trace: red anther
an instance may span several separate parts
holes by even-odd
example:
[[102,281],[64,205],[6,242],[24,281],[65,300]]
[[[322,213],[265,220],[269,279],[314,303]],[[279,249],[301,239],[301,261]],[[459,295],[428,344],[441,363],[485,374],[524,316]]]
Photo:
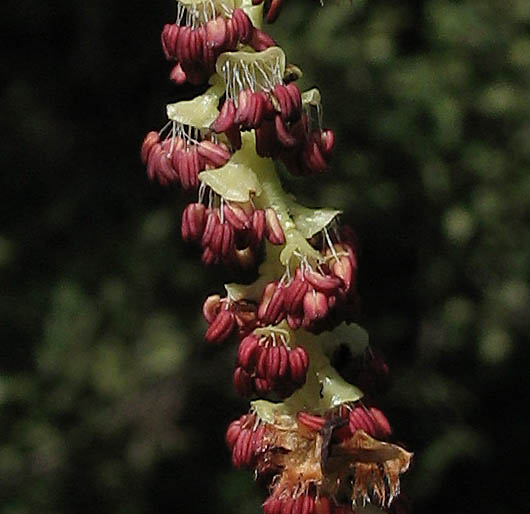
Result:
[[290,368],[291,378],[294,383],[298,385],[302,385],[306,379],[307,371],[309,364],[309,357],[306,351],[303,347],[299,346],[289,352],[289,362]]
[[182,67],[180,63],[177,63],[172,69],[169,76],[170,80],[174,82],[175,84],[180,85],[184,84],[187,80],[187,76]]
[[301,411],[297,415],[297,419],[298,423],[302,425],[306,428],[312,431],[317,432],[321,430],[324,427],[326,420],[324,417],[306,412]]
[[208,209],[207,214],[206,223],[201,243],[204,248],[209,246],[214,233],[215,228],[220,222],[217,211],[216,209]]
[[285,237],[279,220],[275,210],[269,207],[265,210],[265,214],[266,224],[265,231],[267,239],[273,244],[277,245],[281,245],[285,243]]
[[301,272],[297,272],[294,278],[289,285],[285,288],[284,307],[288,313],[293,314],[300,312],[303,307],[303,299],[309,287],[308,283],[302,279]]
[[232,18],[226,19],[226,39],[225,44],[222,51],[232,51],[236,49],[239,42],[239,36],[236,23]]
[[221,47],[225,44],[227,35],[227,28],[225,19],[221,16],[216,17],[218,18],[209,21],[206,25],[206,44],[212,47]]
[[320,497],[315,500],[314,507],[314,514],[331,514],[332,512],[332,505],[327,497]]
[[234,124],[239,125],[245,125],[250,117],[251,113],[252,101],[253,92],[249,89],[245,88],[240,91],[238,95],[237,109],[234,120]]
[[191,30],[190,43],[189,58],[194,64],[198,64],[202,61],[204,40],[205,36],[205,32],[203,27],[199,27]]
[[285,148],[294,148],[297,143],[297,139],[289,133],[289,130],[280,114],[276,114],[274,121],[277,139]]
[[331,153],[334,147],[335,143],[335,136],[334,132],[330,129],[323,129],[320,134],[320,147],[323,153],[327,157]]
[[253,391],[252,384],[252,379],[248,372],[239,366],[234,370],[233,381],[234,389],[239,395],[244,396],[251,396]]
[[263,117],[268,120],[272,120],[273,119],[276,112],[273,104],[269,96],[269,94],[264,91],[260,91],[260,92],[255,93],[261,96],[263,100]]
[[291,107],[292,113],[291,111],[290,121],[295,121],[299,119],[301,115],[302,107],[302,102],[301,93],[298,87],[294,82],[291,82],[285,86],[285,90],[290,98]]
[[155,144],[149,153],[147,160],[147,174],[148,178],[152,181],[154,179],[159,162],[159,156],[163,151],[160,144]]
[[303,304],[304,315],[303,326],[306,328],[314,321],[324,318],[328,312],[328,304],[326,295],[320,292],[311,289],[304,295]]
[[216,119],[209,128],[214,132],[219,133],[224,132],[231,128],[234,124],[234,120],[236,113],[236,108],[234,102],[228,97],[221,108],[220,113]]
[[203,251],[201,258],[202,263],[206,265],[206,266],[210,266],[218,263],[219,259],[218,255],[213,252],[210,247],[206,247]]
[[262,157],[270,157],[275,158],[279,155],[281,148],[276,133],[275,123],[271,120],[263,120],[260,126],[256,130],[256,152]]
[[264,234],[266,223],[266,218],[265,213],[262,209],[258,209],[253,212],[251,222],[251,237],[252,243],[256,246],[261,243]]
[[239,129],[237,125],[233,125],[225,131],[225,135],[226,135],[233,149],[236,150],[240,149],[242,144],[241,134]]
[[161,41],[163,52],[167,60],[175,59],[176,55],[175,53],[176,45],[179,35],[180,27],[175,24],[166,24],[163,28],[161,35]]
[[252,442],[252,434],[251,430],[245,429],[241,431],[241,432],[234,446],[232,453],[232,460],[234,467],[238,468],[250,466],[252,462],[253,454],[251,442]]
[[283,319],[285,315],[283,307],[284,288],[280,286],[278,281],[272,281],[264,289],[259,305],[257,314],[259,320],[266,324],[271,324],[273,325],[278,323]]
[[226,432],[225,439],[228,446],[230,450],[232,450],[242,430],[242,422],[240,418],[231,422],[228,427]]
[[303,315],[301,314],[293,314],[289,313],[286,318],[289,326],[292,330],[297,330],[302,325],[303,319]]
[[265,96],[262,91],[257,93],[253,93],[252,98],[252,106],[250,116],[247,122],[247,126],[254,129],[260,126],[263,120],[265,103],[264,98]]
[[206,207],[201,203],[190,203],[184,210],[182,215],[181,230],[183,241],[197,241],[201,239],[204,231],[206,220]]
[[341,285],[341,281],[339,278],[329,275],[324,275],[315,271],[307,269],[304,273],[304,277],[310,285],[314,287],[318,291],[328,295],[335,294]]
[[233,248],[233,230],[231,226],[227,223],[218,223],[215,227],[212,236],[208,245],[215,254],[221,257],[227,257],[230,253]]
[[223,166],[229,160],[231,155],[227,148],[208,140],[202,140],[197,146],[197,150],[200,156],[208,163],[213,167],[216,168]]
[[234,203],[230,204],[226,203],[224,205],[223,211],[226,221],[236,230],[241,231],[250,228],[251,224],[251,220],[242,207]]
[[216,294],[217,295],[212,295],[208,297],[205,301],[203,305],[202,311],[203,315],[208,323],[212,324],[220,310],[221,306],[221,300],[220,296]]
[[252,32],[252,36],[249,42],[250,46],[258,52],[265,50],[272,46],[276,46],[276,42],[267,34],[263,31],[255,27]]
[[380,439],[387,439],[392,433],[392,429],[389,422],[387,418],[382,411],[374,407],[369,407],[369,411],[376,424],[376,436]]
[[294,105],[291,96],[283,84],[278,84],[274,87],[273,92],[274,96],[276,99],[280,108],[279,112],[281,116],[284,121],[290,121],[293,114]]
[[269,8],[266,14],[266,21],[269,23],[273,23],[277,18],[281,10],[283,4],[283,0],[271,0]]
[[160,138],[159,133],[154,131],[149,131],[145,137],[142,143],[141,150],[141,159],[144,165],[146,164],[148,159],[149,154],[155,145],[160,143]]
[[220,343],[226,340],[231,334],[234,329],[236,324],[233,313],[225,309],[221,309],[212,323],[206,332],[205,336],[205,340],[210,343]]
[[318,143],[312,135],[304,147],[302,155],[302,160],[304,164],[310,172],[316,174],[325,172],[328,168],[328,164],[323,156],[318,144]]
[[253,27],[251,22],[247,14],[240,8],[235,8],[232,14],[232,19],[235,24],[236,30],[237,28],[238,38],[241,43],[246,44],[250,41],[252,35]]
[[190,45],[191,33],[192,29],[187,26],[181,26],[180,28],[178,40],[177,39],[175,50],[176,57],[179,62],[184,65],[191,64],[190,57]]
[[263,505],[264,514],[282,514],[282,510],[283,504],[282,500],[274,496],[269,496],[265,501]]
[[340,279],[343,283],[345,287],[347,293],[355,282],[354,269],[350,258],[346,256],[342,255],[336,259],[333,257],[329,264],[329,267],[332,274]]
[[242,340],[239,346],[238,350],[237,361],[245,370],[250,371],[254,368],[256,364],[257,350],[259,345],[258,338],[254,335],[249,335]]
[[271,389],[271,386],[265,378],[257,377],[254,380],[254,388],[257,394],[260,395],[265,395],[269,393]]

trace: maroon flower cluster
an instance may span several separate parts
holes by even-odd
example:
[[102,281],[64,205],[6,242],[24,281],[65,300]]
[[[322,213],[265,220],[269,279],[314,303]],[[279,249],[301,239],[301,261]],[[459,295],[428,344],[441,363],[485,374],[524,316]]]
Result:
[[224,142],[216,141],[217,137],[212,135],[212,139],[204,139],[199,141],[189,136],[181,128],[179,136],[173,129],[162,142],[159,133],[152,131],[147,134],[142,144],[141,151],[142,162],[147,165],[147,175],[150,180],[156,180],[163,186],[180,184],[183,189],[196,189],[198,185],[198,175],[201,171],[221,167],[230,159],[232,152]]
[[276,84],[268,89],[255,90],[257,85],[253,84],[240,90],[236,99],[226,98],[221,108],[219,115],[210,128],[217,133],[225,133],[234,148],[239,148],[241,144],[240,130],[256,129],[256,152],[262,157],[279,158],[294,175],[305,175],[318,174],[327,171],[335,142],[334,133],[331,129],[311,128],[310,106],[304,106],[299,88],[294,82]]
[[291,349],[283,336],[273,332],[267,335],[257,335],[253,333],[243,338],[239,346],[234,377],[234,386],[237,392],[244,396],[251,396],[257,393],[260,397],[272,393],[279,398],[286,398],[305,383],[309,360],[306,350],[301,345]]
[[230,13],[223,11],[210,17],[206,9],[202,13],[191,12],[191,26],[188,20],[192,6],[184,7],[180,3],[176,23],[164,25],[161,37],[162,47],[167,60],[173,60],[177,62],[170,74],[170,78],[178,85],[188,82],[194,85],[204,84],[215,71],[215,63],[221,53],[236,50],[240,44],[246,44],[259,51],[275,45],[274,41],[262,31],[254,27],[246,13],[240,8],[236,8]]
[[255,208],[251,202],[241,203],[221,200],[218,207],[208,206],[201,202],[190,203],[183,211],[181,227],[182,236],[185,241],[198,242],[203,247],[202,262],[208,265],[215,264],[222,262],[227,265],[236,264],[244,268],[249,268],[255,264],[255,255],[265,237],[270,243],[277,245],[285,243],[285,238],[276,214],[274,210],[270,208],[264,210]]

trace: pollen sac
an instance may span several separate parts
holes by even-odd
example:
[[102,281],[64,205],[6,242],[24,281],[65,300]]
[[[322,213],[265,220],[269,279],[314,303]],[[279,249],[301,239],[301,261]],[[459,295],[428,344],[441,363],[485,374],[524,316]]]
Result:
[[160,134],[152,131],[147,134],[142,144],[141,151],[141,159],[147,166],[147,175],[150,180],[157,180],[162,186],[179,185],[185,190],[198,188],[198,174],[202,171],[223,166],[228,161],[232,154],[228,146],[215,135],[208,130],[203,130],[184,125],[177,122],[170,122],[170,132],[161,141]]
[[222,298],[218,295],[212,295],[206,299],[203,305],[203,314],[209,325],[205,337],[208,342],[213,342],[220,343],[226,340],[237,331],[239,337],[244,337],[254,330],[256,326],[256,305],[245,300],[233,301],[228,298]]
[[232,422],[229,426],[226,433],[226,441],[228,446],[232,453],[232,462],[235,468],[240,468],[245,467],[250,468],[255,465],[257,456],[266,448],[265,437],[266,426],[254,415],[248,414]]
[[177,65],[172,70],[170,77],[178,85],[188,82],[193,85],[204,84],[215,71],[215,63],[217,59],[223,52],[234,51],[241,45],[251,44],[263,39],[253,26],[250,19],[243,9],[236,7],[232,0],[211,0],[195,1],[177,0],[177,14],[175,23],[165,25],[162,31],[161,38],[162,49],[167,60],[177,61]]
[[266,395],[271,393],[280,398],[288,397],[305,382],[309,361],[307,353],[302,346],[291,348],[288,344],[286,338],[280,333],[271,332],[271,335],[260,335],[253,333],[242,339],[238,351],[234,376],[234,384],[237,392],[244,396],[250,396],[254,393],[261,395]]

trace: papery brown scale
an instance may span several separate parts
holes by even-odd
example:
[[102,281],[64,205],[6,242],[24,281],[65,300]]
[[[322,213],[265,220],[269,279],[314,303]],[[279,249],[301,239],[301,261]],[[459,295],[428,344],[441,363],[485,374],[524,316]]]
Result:
[[223,309],[220,310],[215,319],[206,331],[205,340],[210,343],[220,343],[226,340],[232,333],[236,324],[233,313],[228,310]]

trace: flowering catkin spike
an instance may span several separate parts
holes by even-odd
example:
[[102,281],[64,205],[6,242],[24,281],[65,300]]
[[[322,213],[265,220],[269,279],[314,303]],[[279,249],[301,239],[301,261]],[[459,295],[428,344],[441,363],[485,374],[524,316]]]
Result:
[[[276,20],[284,0],[177,0],[176,19],[162,28],[161,41],[163,53],[172,64],[170,79],[178,85],[208,86],[205,92],[195,98],[166,106],[169,123],[159,132],[150,131],[143,141],[140,154],[149,178],[165,186],[178,185],[184,190],[199,189],[182,213],[181,238],[201,246],[203,264],[250,267],[261,261],[256,282],[248,285],[226,284],[227,296],[211,295],[204,301],[203,314],[208,325],[204,338],[209,343],[220,343],[233,339],[239,343],[233,377],[236,393],[260,398],[252,403],[251,411],[229,425],[226,438],[234,467],[254,468],[255,474],[270,480],[269,496],[263,505],[265,514],[353,514],[355,507],[371,503],[387,509],[399,493],[400,475],[408,469],[412,454],[388,441],[393,431],[384,413],[370,403],[356,385],[362,386],[370,396],[381,390],[389,369],[377,353],[368,348],[367,333],[351,322],[358,316],[359,296],[356,288],[359,250],[356,234],[347,226],[339,227],[336,209],[306,209],[283,191],[272,159],[278,159],[294,175],[317,175],[328,171],[336,138],[332,130],[324,128],[320,94],[316,88],[302,93],[294,81],[302,75],[301,69],[287,64],[284,52],[261,27],[261,18]],[[355,385],[347,383],[331,365],[332,348],[342,343],[360,356]],[[394,502],[393,512],[403,514],[405,502]]]

